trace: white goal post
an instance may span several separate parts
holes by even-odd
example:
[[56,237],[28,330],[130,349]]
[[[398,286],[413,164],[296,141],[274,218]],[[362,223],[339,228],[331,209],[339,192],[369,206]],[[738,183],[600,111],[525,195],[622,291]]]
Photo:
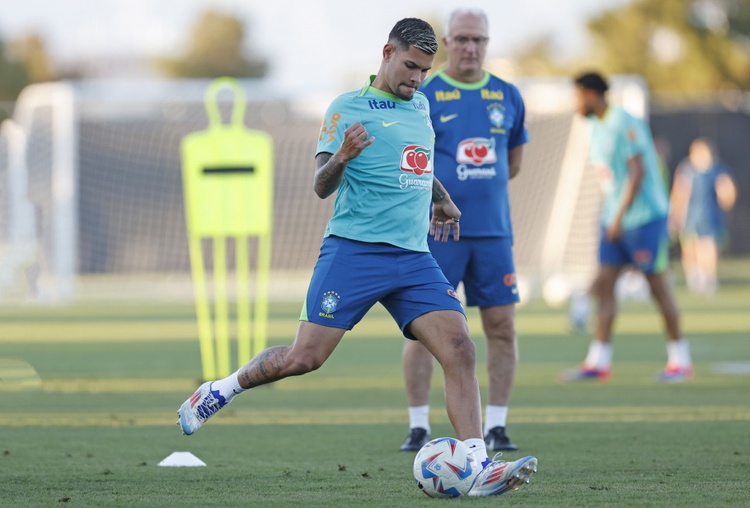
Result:
[[[3,246],[0,268],[0,292],[3,288],[2,280],[9,281],[20,267],[30,262],[38,255],[38,246],[30,245],[41,241],[38,237],[38,210],[28,198],[33,177],[29,167],[30,151],[40,149],[48,151],[49,156],[44,169],[48,182],[48,193],[44,199],[52,219],[48,238],[49,288],[52,292],[49,297],[67,299],[73,296],[75,288],[77,245],[77,149],[78,145],[75,95],[72,86],[66,83],[50,83],[30,86],[23,90],[17,102],[12,120],[3,121],[2,134],[7,146],[7,168],[8,200],[5,212],[8,218],[7,239]],[[46,108],[49,112],[49,137],[38,146],[30,144],[29,133],[37,133],[37,112]]]

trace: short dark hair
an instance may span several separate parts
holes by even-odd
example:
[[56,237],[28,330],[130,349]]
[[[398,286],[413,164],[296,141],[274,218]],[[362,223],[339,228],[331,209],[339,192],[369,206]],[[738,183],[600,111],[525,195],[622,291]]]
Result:
[[608,83],[602,75],[596,72],[587,72],[580,75],[574,79],[575,85],[581,88],[596,91],[599,95],[603,95],[608,91],[609,87]]
[[394,26],[389,35],[388,42],[395,45],[398,45],[400,49],[407,49],[412,46],[428,54],[434,55],[437,52],[438,46],[437,38],[431,25],[425,21],[417,18],[406,18],[397,22]]

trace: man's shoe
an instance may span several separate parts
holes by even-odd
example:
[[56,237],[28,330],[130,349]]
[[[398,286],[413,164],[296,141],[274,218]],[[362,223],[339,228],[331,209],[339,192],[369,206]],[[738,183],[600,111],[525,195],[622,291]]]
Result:
[[671,383],[684,382],[690,380],[693,376],[693,371],[692,367],[672,367],[668,366],[657,375],[657,381],[662,382]]
[[[484,496],[499,495],[519,488],[523,485],[529,483],[532,474],[537,472],[538,459],[532,456],[528,456],[513,462],[500,461],[496,460],[489,461],[482,471],[477,476],[468,494],[470,496]],[[498,458],[497,454],[494,458]]]
[[609,369],[604,369],[588,368],[584,366],[578,367],[580,368],[564,371],[560,375],[560,381],[581,381],[594,380],[605,381],[609,380],[611,373]]
[[187,435],[191,435],[201,428],[204,422],[227,404],[226,399],[217,391],[211,391],[212,382],[206,382],[198,388],[196,392],[182,404],[178,411],[179,418],[177,422],[182,428],[183,434]]
[[410,429],[409,433],[406,440],[399,449],[402,451],[418,451],[430,440],[430,436],[426,429],[418,427]]
[[487,435],[483,436],[488,450],[497,452],[498,451],[518,451],[518,446],[511,442],[505,432],[505,427],[501,426],[496,426],[489,430]]

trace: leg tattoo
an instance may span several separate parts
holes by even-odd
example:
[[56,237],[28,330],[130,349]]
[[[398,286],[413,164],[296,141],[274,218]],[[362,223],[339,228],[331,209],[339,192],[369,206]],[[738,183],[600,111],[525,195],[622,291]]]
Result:
[[290,348],[289,346],[276,346],[268,348],[260,353],[249,362],[239,373],[239,379],[240,385],[244,388],[251,388],[276,381],[287,376],[281,374],[285,361],[286,354]]

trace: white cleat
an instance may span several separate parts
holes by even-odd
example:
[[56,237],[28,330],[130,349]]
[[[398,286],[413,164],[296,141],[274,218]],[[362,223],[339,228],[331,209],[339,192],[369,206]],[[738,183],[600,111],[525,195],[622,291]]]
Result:
[[468,494],[470,496],[483,496],[500,495],[510,491],[517,490],[522,486],[529,483],[532,474],[537,472],[538,460],[532,456],[528,456],[513,462],[509,462],[493,460],[481,471],[475,480]]
[[220,395],[218,391],[211,391],[212,382],[206,382],[199,387],[195,393],[182,404],[178,411],[179,418],[176,423],[181,426],[184,435],[191,435],[201,428],[204,422],[212,416],[228,403],[224,397]]

